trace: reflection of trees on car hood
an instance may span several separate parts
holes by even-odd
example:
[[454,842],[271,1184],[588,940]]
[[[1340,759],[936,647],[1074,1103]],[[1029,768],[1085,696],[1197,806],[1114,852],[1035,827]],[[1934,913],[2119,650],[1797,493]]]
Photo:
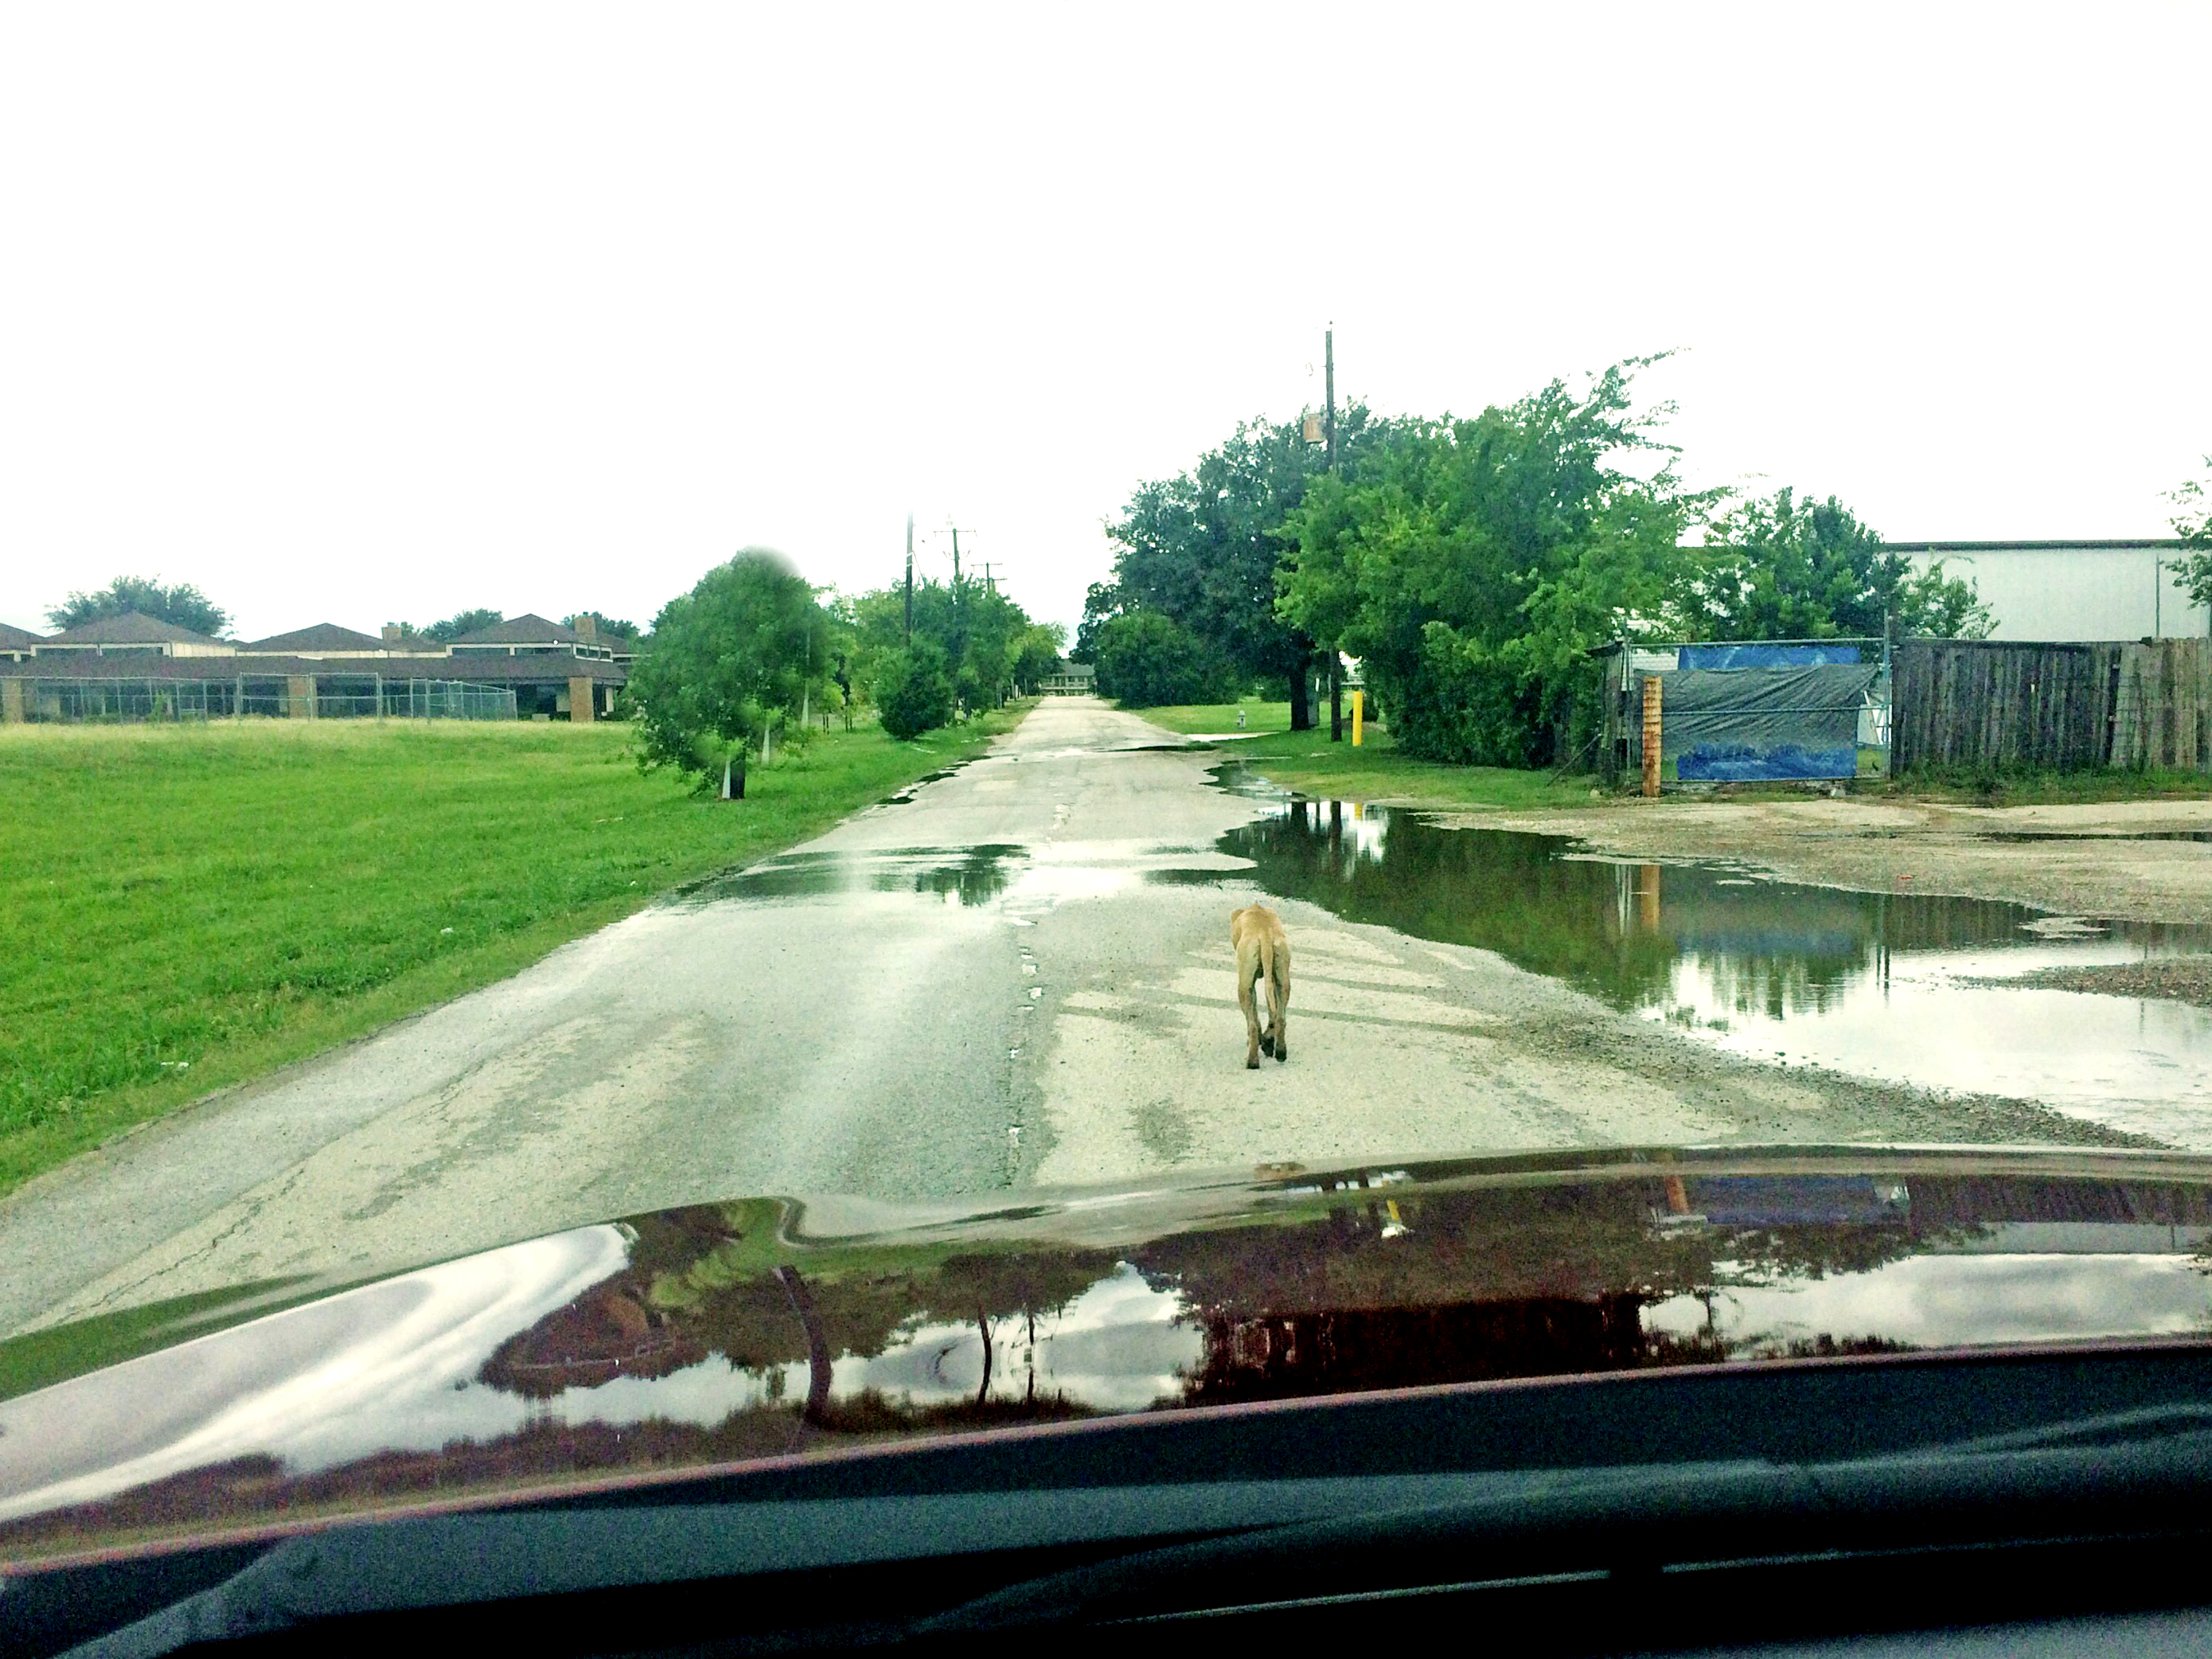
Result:
[[[170,1517],[249,1517],[308,1504],[345,1505],[560,1476],[748,1461],[823,1447],[1170,1407],[1802,1355],[2203,1331],[2212,1320],[2203,1253],[2212,1237],[2212,1187],[2167,1173],[2035,1173],[2057,1157],[1882,1154],[1854,1170],[1838,1156],[1602,1153],[1568,1168],[1527,1157],[1322,1176],[1273,1170],[1261,1179],[930,1218],[869,1211],[871,1231],[809,1230],[805,1205],[773,1199],[666,1211],[381,1280],[0,1405],[0,1429],[25,1448],[36,1415],[81,1445],[40,1480],[72,1504],[0,1523],[0,1545],[61,1533],[81,1538]],[[118,1412],[141,1423],[129,1436],[100,1425]],[[356,1374],[382,1379],[371,1389],[331,1387]]]

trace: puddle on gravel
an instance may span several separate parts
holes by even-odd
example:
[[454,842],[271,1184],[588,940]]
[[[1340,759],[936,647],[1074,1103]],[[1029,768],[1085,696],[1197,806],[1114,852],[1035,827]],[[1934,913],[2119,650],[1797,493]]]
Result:
[[[1593,856],[1563,837],[1437,826],[1408,812],[1335,802],[1293,800],[1219,840],[1218,849],[1256,866],[1244,878],[1266,890],[1425,939],[1480,947],[1744,1056],[1952,1091],[2015,1097],[2185,1146],[2212,1149],[2212,1011],[2162,1001],[1974,982],[2033,971],[2212,950],[2212,927],[2070,921],[2005,902],[1930,896],[1871,894],[1782,882],[1726,862],[1634,863]],[[1162,880],[1225,879],[1164,871]]]

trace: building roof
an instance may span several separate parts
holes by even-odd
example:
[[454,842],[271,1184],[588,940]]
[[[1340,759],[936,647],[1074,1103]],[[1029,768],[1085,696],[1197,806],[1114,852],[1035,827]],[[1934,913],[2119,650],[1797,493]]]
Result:
[[68,645],[182,643],[212,645],[223,643],[210,636],[133,611],[104,617],[57,634],[40,643]]
[[1886,541],[1881,544],[1885,550],[1904,552],[1981,552],[2180,549],[2187,544],[2178,538],[2106,539],[2087,538],[1999,541]]
[[332,623],[325,623],[251,642],[240,649],[258,653],[278,653],[318,651],[383,651],[390,648],[387,641]]
[[43,642],[43,636],[0,622],[0,648],[30,646]]
[[576,642],[580,637],[572,629],[533,613],[526,613],[456,638],[452,643],[458,645],[513,645]]
[[265,680],[295,675],[315,677],[322,680],[453,680],[495,684],[562,684],[576,677],[618,684],[626,683],[629,671],[621,664],[599,658],[487,655],[430,659],[405,657],[347,662],[283,655],[114,658],[85,653],[42,653],[19,662],[0,659],[0,678],[33,680],[110,679],[195,681]]

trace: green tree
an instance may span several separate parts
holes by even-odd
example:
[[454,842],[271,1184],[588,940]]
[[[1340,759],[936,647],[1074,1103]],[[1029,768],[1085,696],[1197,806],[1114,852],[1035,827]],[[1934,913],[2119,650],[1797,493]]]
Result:
[[1096,635],[1094,660],[1099,692],[1131,708],[1230,701],[1237,694],[1241,677],[1236,666],[1173,617],[1155,611],[1136,611],[1115,617],[1101,623]]
[[[1118,548],[1113,582],[1092,587],[1077,653],[1095,662],[1097,629],[1115,615],[1155,611],[1176,621],[1246,678],[1267,678],[1287,687],[1294,730],[1311,725],[1307,678],[1316,659],[1317,641],[1294,616],[1277,610],[1277,569],[1285,551],[1284,528],[1327,465],[1322,449],[1304,439],[1301,422],[1249,421],[1184,474],[1139,486],[1107,534]],[[1352,467],[1389,430],[1356,402],[1346,408],[1338,423],[1340,464]]]
[[[927,578],[917,584],[913,597],[913,637],[933,642],[943,654],[946,676],[960,702],[970,708],[998,706],[1018,682],[1018,664],[1030,631],[1037,627],[1018,604],[982,580],[963,576],[956,585]],[[907,596],[902,584],[836,601],[846,630],[847,670],[855,693],[882,705],[878,680],[890,659],[905,649]]]
[[729,763],[762,753],[780,731],[804,741],[797,717],[831,666],[831,622],[813,590],[781,556],[763,549],[747,549],[702,578],[694,589],[665,605],[653,622],[651,648],[635,665],[627,687],[639,736],[643,767],[670,766],[709,784]]
[[2196,603],[2212,606],[2212,455],[2206,455],[2203,464],[2207,470],[2205,478],[2186,480],[2167,496],[2179,510],[2171,523],[2187,550],[2177,567],[2177,577]]
[[1034,623],[1024,630],[1018,639],[1012,676],[1018,690],[1024,695],[1035,695],[1044,678],[1057,671],[1066,637],[1063,625]]
[[106,588],[92,592],[75,591],[46,614],[58,629],[73,629],[102,618],[135,612],[210,636],[219,636],[230,626],[230,615],[207,598],[194,584],[164,585],[158,578],[118,575]]
[[892,651],[884,658],[875,677],[874,698],[884,729],[895,738],[907,741],[948,723],[954,714],[954,690],[944,650],[935,641],[918,635],[910,647]]
[[445,643],[497,624],[504,619],[501,611],[486,608],[473,608],[461,611],[451,617],[431,624],[422,631],[425,637]]
[[1820,501],[1784,487],[1770,497],[1740,501],[1713,519],[1704,552],[1687,567],[1675,596],[1691,638],[1722,640],[1881,637],[1892,625],[1899,635],[1981,638],[1991,623],[1971,582],[1946,577],[1940,561],[1925,572],[1915,572],[1906,554],[1887,550],[1879,536],[1832,495]]
[[[1674,622],[1669,598],[1685,581],[1681,532],[1702,515],[1712,497],[1683,490],[1674,471],[1674,449],[1654,435],[1671,408],[1637,410],[1630,393],[1642,359],[1609,368],[1578,394],[1560,380],[1507,408],[1490,407],[1476,418],[1395,423],[1340,479],[1316,486],[1284,526],[1288,550],[1277,602],[1281,613],[1358,656],[1392,713],[1393,733],[1411,752],[1441,760],[1524,766],[1570,759],[1595,715],[1598,689],[1587,659],[1595,645]],[[1643,477],[1626,469],[1638,458],[1659,462]]]
[[592,623],[601,640],[621,640],[635,642],[641,632],[635,624],[628,621],[610,617],[600,612],[587,611],[574,614],[562,619],[564,626],[574,629],[586,622]]

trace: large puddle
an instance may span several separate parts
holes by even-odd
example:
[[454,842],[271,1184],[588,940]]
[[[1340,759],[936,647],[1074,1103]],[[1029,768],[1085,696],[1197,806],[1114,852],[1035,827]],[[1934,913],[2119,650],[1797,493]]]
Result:
[[1219,841],[1219,849],[1256,865],[1251,878],[1264,890],[1426,939],[1480,947],[1730,1051],[1776,1064],[1804,1064],[1939,1090],[2016,1097],[2190,1148],[2212,1148],[2212,1012],[2172,1002],[1991,983],[2046,968],[2129,962],[2212,949],[2212,928],[2057,919],[2016,904],[1953,897],[1869,894],[1786,883],[1723,862],[1633,863],[1591,855],[1562,837],[1438,826],[1410,813],[1336,802],[1292,800]]

